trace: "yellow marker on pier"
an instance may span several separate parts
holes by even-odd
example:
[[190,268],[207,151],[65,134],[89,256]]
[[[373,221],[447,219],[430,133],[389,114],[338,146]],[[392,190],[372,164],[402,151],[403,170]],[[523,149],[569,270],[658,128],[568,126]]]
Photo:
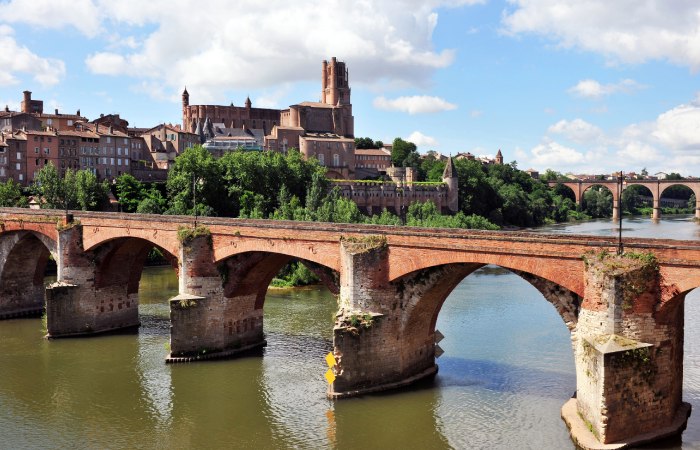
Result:
[[336,377],[334,372],[332,368],[338,364],[332,352],[330,352],[326,355],[325,360],[329,368],[324,375],[328,383],[331,384],[335,381]]

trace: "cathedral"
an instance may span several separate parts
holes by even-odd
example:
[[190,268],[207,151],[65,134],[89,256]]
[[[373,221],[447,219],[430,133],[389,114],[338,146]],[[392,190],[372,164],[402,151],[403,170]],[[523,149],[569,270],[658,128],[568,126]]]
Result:
[[354,120],[352,113],[348,71],[345,64],[334,57],[329,61],[322,61],[321,94],[319,102],[305,101],[283,110],[258,108],[253,108],[250,99],[246,99],[245,106],[190,105],[187,88],[182,95],[183,130],[199,135],[203,143],[217,140],[217,130],[225,130],[242,129],[253,130],[248,133],[264,136],[264,141],[258,144],[265,150],[285,152],[290,148],[298,148],[306,158],[316,157],[320,163],[328,168],[328,177],[333,178],[353,178],[355,169]]

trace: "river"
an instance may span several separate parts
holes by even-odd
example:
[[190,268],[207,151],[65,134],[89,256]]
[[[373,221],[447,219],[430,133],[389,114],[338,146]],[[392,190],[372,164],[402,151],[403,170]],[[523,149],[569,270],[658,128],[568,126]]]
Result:
[[[0,322],[0,448],[181,449],[255,448],[424,449],[460,448],[477,449],[574,449],[559,413],[561,406],[575,392],[575,374],[569,332],[552,306],[529,284],[507,271],[489,266],[465,278],[449,297],[439,315],[437,327],[446,337],[440,344],[446,353],[437,360],[441,370],[435,380],[404,391],[333,402],[325,399],[324,356],[331,348],[335,297],[320,287],[268,292],[264,308],[267,346],[260,355],[231,360],[179,365],[164,365],[169,335],[167,298],[177,293],[177,277],[170,267],[145,268],[140,287],[142,326],[138,333],[48,341],[43,338],[41,319],[19,319]],[[700,409],[700,321],[700,296],[693,292],[686,299],[684,399]],[[624,220],[623,235],[698,240],[700,227],[686,216],[663,219],[657,224],[645,219]],[[560,233],[616,234],[616,227],[608,220],[548,227]],[[700,413],[692,415],[682,439],[663,444],[668,449],[700,448]]]

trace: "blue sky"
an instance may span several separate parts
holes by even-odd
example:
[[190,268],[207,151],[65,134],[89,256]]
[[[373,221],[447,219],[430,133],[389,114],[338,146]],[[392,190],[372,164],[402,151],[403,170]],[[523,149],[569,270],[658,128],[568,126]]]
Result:
[[415,141],[421,151],[434,149],[446,155],[469,151],[479,155],[494,155],[500,148],[506,161],[517,160],[519,168],[552,169],[564,172],[671,171],[700,176],[700,4],[695,0],[578,0],[425,0],[377,1],[303,0],[297,1],[152,0],[147,2],[94,0],[0,0],[0,101],[17,110],[25,88],[45,102],[45,110],[80,111],[91,119],[102,113],[118,113],[134,126],[145,127],[164,122],[181,122],[180,94],[186,84],[192,104],[242,104],[249,94],[254,106],[284,108],[297,102],[319,99],[321,61],[334,56],[348,64],[357,136],[367,136],[387,142],[398,136]]

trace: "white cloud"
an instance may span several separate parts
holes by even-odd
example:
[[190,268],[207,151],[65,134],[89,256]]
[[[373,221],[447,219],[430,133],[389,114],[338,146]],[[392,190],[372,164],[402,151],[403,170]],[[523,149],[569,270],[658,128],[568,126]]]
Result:
[[548,133],[560,134],[572,141],[579,143],[592,143],[598,141],[603,135],[602,130],[596,126],[577,118],[572,121],[562,120],[553,125],[548,128]]
[[599,98],[620,92],[621,93],[630,93],[645,88],[645,86],[631,79],[624,79],[617,83],[602,84],[595,80],[590,79],[586,79],[581,81],[576,85],[569,89],[569,92],[580,97],[593,98]]
[[528,152],[521,150],[516,153],[521,163],[532,165],[542,170],[549,168],[568,171],[573,170],[590,173],[602,173],[612,170],[638,170],[642,167],[647,167],[650,172],[669,171],[679,172],[684,175],[700,176],[700,103],[696,99],[688,104],[679,105],[661,114],[653,121],[630,124],[618,130],[604,131],[599,127],[581,119],[562,120],[550,126],[539,144]]
[[640,63],[652,60],[666,60],[681,66],[687,66],[694,70],[700,70],[700,3],[693,0],[647,0],[643,2],[636,0],[595,0],[563,2],[559,0],[508,0],[512,7],[502,15],[505,32],[511,34],[532,33],[546,36],[565,48],[577,48],[602,54],[613,62]]
[[[307,0],[303,5],[275,0],[265,3],[254,0],[241,0],[236,5],[236,14],[216,14],[211,11],[230,11],[228,0],[210,0],[205,9],[196,0],[153,0],[148,2],[93,0],[81,0],[91,6],[92,19],[72,24],[88,36],[100,32],[112,37],[112,43],[88,56],[85,62],[90,71],[105,75],[125,75],[158,83],[175,99],[185,84],[196,102],[221,98],[229,89],[263,89],[283,83],[318,79],[320,60],[336,56],[347,63],[352,83],[396,87],[428,87],[435,70],[449,66],[455,58],[454,49],[434,47],[433,33],[438,21],[437,9],[481,3],[485,0],[397,0],[378,2],[345,2],[338,0]],[[127,26],[130,37],[119,40],[122,25]],[[452,107],[448,102],[438,105],[433,101],[432,105],[440,110]],[[428,106],[417,106],[417,113]],[[206,39],[196,37],[205,32]]]
[[656,128],[652,134],[663,144],[673,149],[684,150],[691,150],[700,151],[700,105],[696,104],[688,104],[678,106],[660,115],[656,121]]
[[4,23],[22,23],[44,29],[59,29],[67,27],[75,28],[85,35],[91,37],[97,35],[101,28],[100,24],[101,16],[99,9],[92,0],[12,0],[8,2],[0,4],[0,17]]
[[382,110],[407,112],[412,115],[423,113],[432,113],[457,109],[457,105],[448,102],[441,98],[433,96],[417,96],[404,96],[393,99],[387,99],[382,96],[375,98],[373,102],[374,107]]
[[471,111],[470,112],[470,117],[474,118],[478,118],[482,116],[483,115],[483,111],[479,110],[473,110]]
[[418,147],[434,147],[438,146],[438,142],[435,138],[425,135],[419,131],[415,131],[405,138],[406,141],[412,142]]
[[0,71],[0,86],[17,85],[20,81],[17,76],[21,73],[30,75],[37,82],[44,86],[56,85],[65,74],[65,63],[61,60],[50,58],[43,58],[37,55],[24,46],[19,45],[15,39],[11,28],[5,25],[0,25],[0,67],[2,67],[2,71]]
[[528,160],[538,167],[556,167],[577,165],[585,161],[584,154],[572,148],[560,144],[554,141],[546,140],[535,147],[531,151],[533,157]]

